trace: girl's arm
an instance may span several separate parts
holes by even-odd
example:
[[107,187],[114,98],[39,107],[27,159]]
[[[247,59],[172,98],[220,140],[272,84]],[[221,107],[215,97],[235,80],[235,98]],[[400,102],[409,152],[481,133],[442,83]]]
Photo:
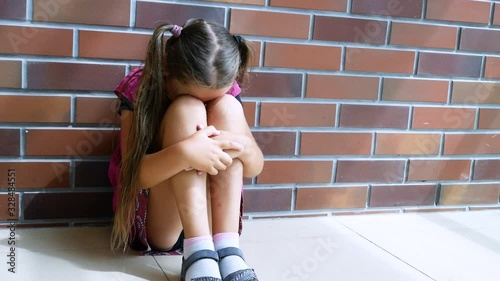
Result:
[[246,126],[245,131],[245,135],[249,140],[249,145],[245,147],[243,154],[238,158],[243,162],[244,172],[244,177],[251,178],[258,176],[262,171],[264,164],[264,159],[263,154],[260,148],[256,142],[248,126]]
[[[170,178],[180,172],[189,167],[182,153],[182,142],[180,142],[157,152],[152,154],[148,154],[143,157],[140,162],[139,179],[139,188],[147,188],[152,187]],[[121,140],[122,143],[121,148],[122,159],[125,159],[128,147],[128,138],[132,122],[133,111],[123,110],[121,114],[121,129],[122,133]]]
[[[212,125],[197,132],[189,138],[163,149],[158,152],[144,155],[139,164],[139,189],[153,187],[175,175],[180,172],[191,168],[200,171],[206,172],[212,175],[216,175],[218,171],[224,169],[232,163],[232,158],[223,150],[230,150],[241,154],[245,148],[242,143],[235,140],[215,140],[210,137],[221,134]],[[122,141],[122,159],[124,159],[127,152],[128,144],[128,137],[132,123],[132,112],[123,110],[121,119]]]
[[261,150],[255,140],[248,126],[246,126],[244,134],[235,133],[227,131],[221,131],[221,134],[214,139],[228,140],[235,141],[243,144],[244,148],[242,152],[228,150],[228,154],[233,158],[237,158],[241,160],[243,164],[243,176],[249,178],[257,176],[261,173],[264,165],[264,159],[263,154]]

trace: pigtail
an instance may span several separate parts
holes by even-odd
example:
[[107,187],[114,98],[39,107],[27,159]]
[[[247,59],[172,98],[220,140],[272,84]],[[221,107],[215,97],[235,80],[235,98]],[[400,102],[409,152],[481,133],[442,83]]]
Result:
[[240,64],[237,76],[237,81],[240,85],[244,86],[248,84],[249,80],[248,73],[249,68],[253,58],[253,49],[251,45],[247,40],[242,37],[237,35],[238,36],[234,36],[235,40],[238,45],[239,50],[240,54]]
[[[164,43],[163,39],[165,31],[172,31],[175,25],[163,25],[156,28],[150,41],[140,84],[137,90],[130,133],[128,140],[128,147],[126,155],[122,159],[121,171],[118,182],[121,187],[119,194],[117,208],[115,213],[114,222],[111,239],[111,246],[113,250],[122,247],[124,251],[128,244],[136,206],[136,198],[139,188],[139,166],[142,158],[153,144],[157,131],[161,124],[162,117],[168,105],[169,100],[166,94],[166,82],[164,77],[165,59]],[[173,37],[168,40],[178,40]]]

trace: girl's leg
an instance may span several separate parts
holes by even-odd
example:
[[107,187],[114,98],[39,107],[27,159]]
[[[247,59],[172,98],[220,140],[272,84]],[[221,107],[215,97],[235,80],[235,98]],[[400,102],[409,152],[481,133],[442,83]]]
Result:
[[[169,243],[173,240],[167,241],[165,237],[171,232],[171,225],[174,215],[166,212],[176,212],[180,218],[186,239],[184,241],[184,258],[188,259],[193,254],[201,250],[215,250],[210,233],[207,209],[207,180],[206,175],[198,175],[196,171],[183,171],[168,180],[168,184],[159,188],[155,187],[150,190],[151,201],[152,205],[147,209],[153,212],[148,215],[149,224],[148,235],[153,243]],[[162,145],[166,147],[188,138],[196,132],[198,123],[206,126],[206,109],[202,102],[192,97],[186,96],[180,96],[169,106],[162,123]],[[187,270],[183,272],[186,281],[199,277],[209,277],[220,278],[219,268],[216,262],[210,259],[200,259],[192,264]],[[173,211],[171,207],[166,208],[166,203],[171,202],[174,197],[178,210]],[[179,232],[179,224],[174,224],[175,230]],[[151,234],[150,230],[156,232]]]
[[[243,177],[243,163],[238,159],[234,159],[232,165],[228,167],[225,171],[220,171],[218,175],[214,176],[209,176],[209,180],[211,200],[212,232],[214,234],[226,232],[238,232],[239,224],[239,218]],[[230,131],[236,133],[244,134],[248,126],[244,114],[243,109],[239,101],[233,97],[228,95],[223,96],[210,102],[207,107],[208,120],[208,124],[215,126],[217,130]]]
[[[148,204],[147,233],[151,244],[161,248],[167,248],[175,243],[182,229],[186,238],[200,236],[209,234],[206,195],[206,175],[198,176],[194,170],[180,173],[161,184],[150,189]],[[185,139],[195,133],[197,124],[206,124],[206,111],[202,102],[187,96],[181,96],[170,105],[164,117],[161,128],[162,138],[162,146],[167,147]]]
[[[214,176],[209,176],[209,181],[211,197],[212,225],[212,229],[214,236],[214,241],[216,250],[235,248],[239,248],[239,234],[238,234],[243,174],[243,163],[238,159],[234,159],[232,165],[228,167],[225,171],[220,171],[218,175]],[[232,96],[226,95],[209,103],[207,111],[208,113],[208,125],[214,125],[217,129],[236,133],[245,134],[248,126],[243,111],[241,104]],[[235,251],[231,251],[228,256],[220,260],[219,265],[222,277],[225,278],[229,275],[242,275],[247,276],[247,280],[257,280],[252,270],[249,269],[242,257],[238,256]]]

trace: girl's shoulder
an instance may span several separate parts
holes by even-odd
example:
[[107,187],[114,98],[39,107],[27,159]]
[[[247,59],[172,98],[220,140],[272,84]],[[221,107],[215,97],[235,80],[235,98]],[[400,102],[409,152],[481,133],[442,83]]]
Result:
[[143,69],[142,67],[138,67],[133,70],[127,75],[122,80],[115,89],[114,92],[121,100],[122,95],[123,96],[124,96],[130,101],[133,103],[135,99],[136,91],[140,83],[141,78],[143,73]]

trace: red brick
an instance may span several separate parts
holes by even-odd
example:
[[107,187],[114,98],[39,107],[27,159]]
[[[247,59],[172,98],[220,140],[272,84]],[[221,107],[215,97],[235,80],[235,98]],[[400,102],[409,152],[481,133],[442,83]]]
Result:
[[72,56],[73,47],[73,30],[69,29],[60,29],[31,27],[8,26],[0,26],[0,37],[5,39],[0,41],[0,53],[9,54],[22,54],[31,55],[54,56]]
[[366,206],[367,192],[367,186],[354,186],[352,187],[341,187],[319,188],[297,188],[296,205],[296,210],[309,210],[332,209],[363,208]]
[[18,129],[0,129],[0,156],[19,156],[20,154],[20,130]]
[[246,120],[249,126],[251,127],[255,126],[255,119],[257,103],[255,102],[244,102],[243,104],[243,108]]
[[15,170],[15,176],[16,188],[24,189],[39,188],[69,188],[69,173],[70,171],[69,162],[5,162],[0,164],[0,169],[7,172],[0,174],[0,186],[5,187],[8,185],[8,176],[7,171],[11,169]]
[[76,114],[75,121],[78,123],[85,123],[98,124],[109,127],[113,124],[118,124],[120,120],[120,117],[116,111],[118,104],[118,99],[114,98],[101,98],[81,97],[77,97],[76,102]]
[[460,107],[414,107],[412,128],[415,129],[473,129],[475,124],[476,109]]
[[473,51],[488,52],[499,52],[500,50],[499,43],[500,45],[500,31],[494,30],[475,29],[469,28],[463,28],[461,36],[460,49],[463,50]]
[[142,28],[155,28],[160,25],[169,23],[171,24],[184,25],[189,19],[196,18],[201,18],[207,21],[216,22],[220,24],[224,24],[225,10],[221,7],[211,7],[199,5],[186,5],[170,3],[147,2],[143,1],[137,1],[136,26]]
[[453,82],[453,87],[451,103],[461,103],[477,105],[478,104],[500,104],[500,83],[474,82]]
[[236,34],[253,35],[275,37],[283,37],[303,39],[307,39],[309,34],[310,16],[306,15],[292,14],[262,11],[232,9],[231,13],[230,32]]
[[378,95],[379,79],[375,77],[342,76],[332,75],[319,75],[309,74],[307,77],[307,81],[306,98],[318,98],[358,100],[378,100]]
[[368,105],[357,105],[343,104],[341,108],[340,118],[340,122],[339,126],[343,128],[349,127],[354,128],[396,128],[403,129],[408,127],[408,117],[409,108],[404,106],[390,106]]
[[301,96],[302,86],[302,74],[292,73],[277,73],[255,72],[250,73],[250,80],[251,82],[248,88],[244,91],[243,96],[256,97],[277,97],[290,98],[294,97],[296,98]]
[[383,89],[382,100],[400,101],[419,102],[429,102],[446,103],[448,98],[448,93],[449,81],[441,80],[404,79],[385,78],[383,84]]
[[295,8],[300,9],[304,9],[332,11],[346,12],[347,8],[347,0],[317,0],[313,1],[293,0],[270,0],[270,6],[283,7]]
[[87,24],[98,25],[129,26],[130,20],[130,0],[109,0],[105,1],[99,0],[73,1],[53,1],[57,5],[48,5],[49,1],[43,0],[33,0],[33,21],[40,21]]
[[28,62],[28,88],[32,89],[51,90],[92,90],[113,91],[121,80],[125,77],[125,67],[116,65],[89,64],[69,63],[41,62]]
[[[318,40],[338,41],[345,42],[365,43],[384,44],[385,42],[387,26],[387,22],[383,21],[356,19],[341,17],[335,17],[315,16],[314,23],[314,28],[313,39]],[[335,25],[335,29],[331,27]]]
[[380,15],[384,16],[397,17],[414,18],[419,19],[421,18],[423,1],[421,0],[379,0],[375,1],[371,0],[353,0],[352,5],[352,13],[357,14],[361,14]]
[[376,186],[373,186],[371,190],[370,207],[385,207],[408,206],[417,206],[434,205],[436,194],[436,185],[380,185]]
[[71,111],[70,104],[71,100],[70,97],[58,97],[24,96],[0,96],[0,122],[19,123],[69,123]]
[[441,189],[441,193],[439,203],[441,205],[454,205],[477,204],[498,204],[499,200],[500,189],[500,185],[496,184],[465,184],[463,185],[443,185]]
[[364,49],[358,48],[347,48],[346,55],[346,65],[345,67],[347,71],[377,72],[400,73],[404,73],[409,74],[413,73],[414,62],[416,53],[407,51],[387,50]]
[[439,26],[418,24],[402,23],[394,22],[392,25],[391,38],[390,43],[393,45],[410,46],[432,48],[438,48],[455,49],[457,32],[457,27]]
[[439,152],[441,134],[404,134],[382,133],[378,133],[376,137],[376,149],[375,154],[380,155],[437,155]]
[[426,19],[430,19],[448,21],[479,23],[487,24],[489,22],[490,8],[490,3],[481,1],[461,0],[428,0],[427,7]]
[[489,154],[497,154],[500,149],[500,136],[497,134],[446,134],[445,136],[444,155],[466,155]]
[[295,155],[296,136],[296,132],[281,132],[277,131],[267,132],[260,131],[258,132],[253,132],[253,135],[257,143],[262,151],[264,155]]
[[480,109],[479,118],[479,122],[478,129],[500,129],[500,109],[492,109],[482,108]]
[[291,183],[295,184],[302,183],[330,183],[332,178],[333,162],[331,161],[266,161],[262,172],[257,179],[257,184],[280,184]]
[[0,11],[0,19],[7,19],[24,20],[26,17],[26,1],[12,0],[0,0],[0,7],[3,7]]
[[500,57],[486,57],[485,68],[485,72],[484,77],[487,78],[500,78]]
[[14,61],[0,60],[0,87],[5,88],[21,88],[22,84],[22,77],[21,79],[22,71],[22,66],[20,61]]
[[249,190],[245,190],[244,208],[244,212],[266,212],[287,211],[291,211],[292,189],[251,189]]
[[500,5],[495,4],[494,7],[494,14],[493,25],[500,25]]
[[372,134],[368,133],[315,133],[303,132],[301,135],[301,147],[300,154],[303,155],[370,155],[372,144]]
[[471,160],[415,160],[411,159],[409,164],[408,179],[410,181],[437,181],[456,180],[467,181],[470,177]]
[[[151,35],[127,33],[88,31],[81,30],[79,33],[79,56],[87,58],[121,59],[136,60],[144,60],[146,56],[148,44],[151,37]],[[122,46],[128,46],[125,48]]]
[[314,104],[292,103],[262,103],[261,105],[260,126],[267,127],[331,127],[335,126],[336,104]]
[[240,4],[257,5],[265,5],[265,0],[201,0],[204,1],[215,2],[232,3]]
[[431,53],[420,53],[418,65],[418,74],[431,75],[459,77],[479,77],[481,69],[481,56],[474,56],[453,54]]
[[500,160],[475,160],[474,167],[473,176],[473,180],[500,180],[500,173],[497,171],[500,171]]
[[26,155],[33,156],[76,156],[80,157],[89,156],[110,156],[113,151],[112,143],[114,138],[118,137],[117,131],[111,130],[66,130],[44,129],[34,129],[26,132]]
[[336,182],[339,183],[368,182],[402,182],[404,178],[405,161],[397,161],[359,160],[355,161],[347,160],[339,160],[337,164]]
[[109,161],[76,161],[75,164],[75,187],[90,188],[100,187],[107,188],[111,186],[110,180],[108,174],[109,165],[110,165]]
[[19,198],[19,194],[15,194],[13,198],[10,194],[4,193],[0,195],[0,220],[18,220],[19,218],[19,205],[20,207]]
[[266,43],[264,66],[269,67],[298,68],[307,69],[330,70],[340,70],[341,48],[337,47],[316,46],[310,45],[284,44],[276,43]]
[[43,219],[67,219],[84,218],[86,219],[95,218],[110,219],[113,215],[112,204],[111,204],[113,192],[84,192],[64,193],[60,193],[29,193],[23,195],[23,201],[24,219],[28,220]]

